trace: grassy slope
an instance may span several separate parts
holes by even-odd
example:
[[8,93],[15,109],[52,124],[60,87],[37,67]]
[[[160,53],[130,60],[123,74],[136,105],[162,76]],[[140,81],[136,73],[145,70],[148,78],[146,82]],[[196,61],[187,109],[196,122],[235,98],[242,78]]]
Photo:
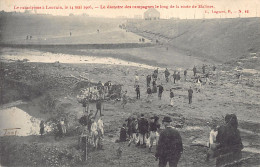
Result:
[[[139,37],[132,33],[128,33],[123,30],[119,29],[119,25],[124,21],[120,19],[114,19],[94,18],[79,16],[68,17],[62,16],[38,15],[14,15],[2,14],[0,17],[0,30],[1,36],[0,41],[1,43],[16,44],[78,44],[101,43],[136,43],[139,41]],[[26,40],[26,35],[32,35],[32,40]],[[99,34],[97,31],[99,28]],[[73,34],[70,36],[70,32]]]
[[238,18],[236,19],[223,19],[201,20],[169,20],[147,21],[142,20],[138,21],[128,22],[127,28],[131,31],[137,33],[146,37],[154,40],[158,39],[162,43],[171,45],[183,51],[188,54],[200,57],[207,59],[209,58],[217,61],[222,62],[230,60],[234,58],[240,57],[251,52],[258,52],[260,49],[260,18]]

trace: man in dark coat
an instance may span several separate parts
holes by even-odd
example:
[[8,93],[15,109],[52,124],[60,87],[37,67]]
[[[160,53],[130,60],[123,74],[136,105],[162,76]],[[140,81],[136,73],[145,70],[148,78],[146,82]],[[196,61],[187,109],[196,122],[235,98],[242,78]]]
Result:
[[182,140],[179,132],[171,126],[172,119],[169,117],[164,117],[162,122],[165,126],[165,130],[162,131],[159,138],[158,144],[155,155],[156,159],[159,158],[159,167],[165,167],[169,161],[169,166],[172,167],[177,167],[179,160],[183,151]]
[[150,87],[150,85],[147,89],[147,95],[148,93],[147,98],[147,102],[148,100],[149,102],[152,95],[152,91]]
[[152,76],[154,81],[155,80],[156,82],[158,75],[158,67],[155,71],[154,69],[154,72]]
[[147,94],[150,95],[152,94],[152,89],[151,91],[150,85],[147,89]]
[[187,70],[188,69],[184,70],[184,79],[186,82],[187,76]]
[[136,91],[135,89],[137,95],[137,99],[140,99],[140,88],[138,84],[136,87]]
[[158,145],[157,147],[155,156],[157,160],[159,157],[159,167],[165,167],[169,161],[169,166],[172,167],[177,167],[177,165],[183,151],[183,148],[182,139],[178,131],[171,126],[171,123],[172,121],[170,117],[164,117],[163,121],[162,121],[165,126],[165,130],[162,131],[159,138]]
[[195,66],[194,66],[193,70],[194,76],[195,78],[197,71],[197,70]]
[[87,106],[87,98],[84,98],[82,101],[83,112],[87,112],[86,108]]
[[176,75],[176,81],[180,81],[180,73],[179,71]]
[[133,132],[132,127],[132,118],[130,117],[125,120],[127,123],[127,130],[128,138],[131,138],[132,134],[132,130]]
[[57,122],[56,127],[57,125],[55,135],[55,140],[58,138],[62,138],[63,136],[62,126],[60,122],[61,121]]
[[163,85],[162,87],[162,84],[157,86],[159,89],[158,96],[161,101],[162,94],[164,90]]
[[156,82],[157,81],[153,80],[152,85],[153,85],[152,89],[152,93],[157,93],[157,89]]
[[167,83],[169,80],[170,73],[168,69],[166,68],[165,73],[165,77]]
[[206,66],[203,64],[202,68],[203,74],[205,74],[205,70]]
[[190,90],[189,88],[188,92],[189,104],[193,103],[192,102],[192,97],[193,91],[190,86]]
[[143,113],[142,115],[141,113],[141,117],[139,121],[138,122],[139,137],[139,141],[141,146],[146,147],[145,140],[145,136],[146,136],[148,132],[149,124],[148,120],[145,118],[144,117]]
[[212,68],[213,68],[213,71],[216,71],[216,66],[214,64]]
[[149,75],[151,74],[147,75],[146,79],[147,83],[147,87],[150,86],[151,79],[151,75]]
[[40,135],[42,136],[44,133],[44,123],[43,119],[40,123]]
[[176,83],[177,75],[175,70],[173,76],[172,74],[174,81],[174,85]]
[[97,100],[96,104],[96,108],[97,110],[95,116],[95,118],[98,112],[99,110],[100,112],[100,116],[102,116],[101,111],[102,106],[101,108],[102,103],[101,105],[101,100],[99,100],[101,99]]

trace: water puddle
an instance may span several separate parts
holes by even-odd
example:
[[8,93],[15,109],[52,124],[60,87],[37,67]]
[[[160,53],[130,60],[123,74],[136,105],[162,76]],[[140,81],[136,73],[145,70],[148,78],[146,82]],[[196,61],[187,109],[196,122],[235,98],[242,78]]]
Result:
[[96,64],[115,65],[130,66],[135,67],[139,67],[149,69],[155,69],[156,67],[139,63],[131,62],[113,58],[107,57],[84,56],[79,55],[59,54],[52,53],[48,52],[44,53],[40,52],[27,50],[25,51],[21,51],[17,50],[17,52],[11,52],[7,50],[7,52],[6,52],[1,55],[1,59],[5,61],[15,61],[19,60],[21,61],[25,60],[30,62],[51,63],[57,62],[61,63],[80,64]]
[[[16,107],[9,107],[11,108],[0,109],[0,136],[9,136],[13,135],[18,136],[39,135],[40,129],[40,121],[42,121],[31,116],[24,111]],[[45,127],[45,131],[47,132],[51,130],[51,128],[49,127]]]

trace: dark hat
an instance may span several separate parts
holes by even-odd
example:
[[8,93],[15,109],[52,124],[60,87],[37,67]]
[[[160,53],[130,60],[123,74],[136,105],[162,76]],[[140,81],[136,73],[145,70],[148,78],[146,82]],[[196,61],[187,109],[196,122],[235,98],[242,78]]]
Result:
[[172,119],[169,117],[167,116],[163,118],[162,122],[172,122]]
[[149,119],[153,119],[158,120],[160,118],[158,116],[154,116]]
[[141,114],[141,117],[144,117],[144,114]]

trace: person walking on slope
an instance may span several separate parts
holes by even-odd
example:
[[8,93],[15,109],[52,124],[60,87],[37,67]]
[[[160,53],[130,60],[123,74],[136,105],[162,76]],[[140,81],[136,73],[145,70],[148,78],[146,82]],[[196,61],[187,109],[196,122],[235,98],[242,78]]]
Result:
[[170,73],[168,69],[166,67],[165,73],[164,71],[165,75],[166,82],[170,81],[169,80]]
[[174,81],[174,85],[176,83],[177,75],[175,70],[173,76],[172,74]]
[[180,73],[179,71],[176,75],[176,81],[180,81]]
[[158,145],[156,151],[156,155],[155,153],[156,160],[159,159],[159,167],[166,167],[166,166],[169,161],[169,166],[172,167],[177,167],[179,160],[183,151],[183,148],[182,139],[179,133],[176,129],[171,126],[171,123],[172,121],[170,117],[164,117],[163,121],[162,121],[165,127],[165,130],[162,131],[159,138]]
[[184,81],[186,81],[187,77],[187,70],[188,69],[184,70]]
[[153,85],[152,89],[152,93],[157,93],[157,89],[156,82],[157,81],[153,80],[152,85]]
[[126,97],[127,91],[125,91],[122,97],[122,101],[123,101],[122,103],[123,109],[127,103],[127,95]]
[[195,66],[193,68],[194,78],[196,76],[197,70]]
[[188,92],[189,104],[193,103],[192,102],[192,97],[193,91],[190,86],[190,90],[189,88]]
[[157,86],[159,89],[158,94],[159,100],[161,100],[162,94],[164,90],[163,85],[162,87],[162,84]]
[[98,101],[97,99],[96,106],[96,110],[97,108],[95,115],[96,118],[98,111],[100,111],[100,116],[102,116],[101,111],[102,106],[100,98]]
[[137,99],[140,99],[140,89],[139,85],[137,85],[135,90],[137,94]]
[[205,74],[205,69],[206,67],[204,63],[202,67],[203,74]]
[[149,75],[151,74],[147,75],[146,79],[147,83],[147,87],[149,87],[151,82],[151,75]]
[[42,136],[44,133],[44,123],[43,119],[40,123],[40,135]]
[[154,81],[155,80],[156,82],[158,75],[158,67],[155,71],[154,69],[154,72],[152,76]]
[[147,97],[147,101],[150,101],[152,95],[152,91],[150,87],[150,85],[147,89],[147,95],[148,93]]

